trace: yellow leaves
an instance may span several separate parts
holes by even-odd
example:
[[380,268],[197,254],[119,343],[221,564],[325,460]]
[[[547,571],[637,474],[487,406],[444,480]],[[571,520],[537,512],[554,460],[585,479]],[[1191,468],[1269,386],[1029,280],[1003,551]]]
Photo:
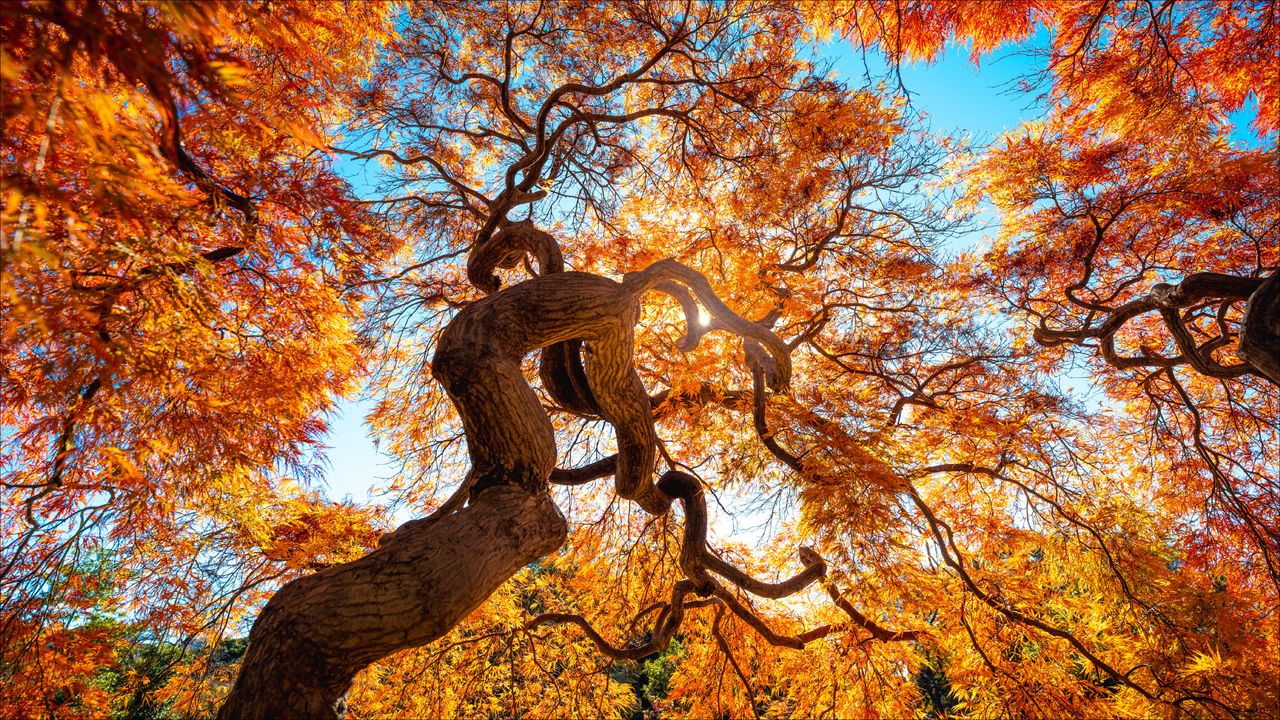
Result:
[[[981,159],[957,151],[937,186],[971,183],[958,208],[1003,221],[988,256],[964,255],[940,270],[912,225],[884,218],[918,200],[874,205],[881,188],[852,191],[856,209],[836,227],[843,191],[879,173],[916,179],[934,168],[891,162],[914,145],[902,99],[842,88],[796,55],[794,17],[772,11],[740,21],[753,28],[732,64],[709,58],[699,72],[740,75],[693,103],[689,135],[669,118],[592,129],[550,153],[563,174],[538,184],[564,194],[532,208],[538,220],[550,215],[572,268],[612,276],[672,256],[703,270],[735,309],[793,341],[798,376],[791,396],[769,396],[767,436],[803,455],[798,476],[766,454],[749,419],[750,381],[730,335],[715,331],[687,356],[671,349],[685,322],[672,303],[646,302],[638,335],[640,367],[650,392],[671,391],[658,413],[665,460],[697,468],[734,516],[713,507],[713,532],[726,537],[768,515],[782,532],[771,548],[727,548],[762,577],[795,570],[794,544],[817,540],[859,609],[891,626],[930,626],[932,645],[860,643],[857,631],[840,632],[797,653],[769,647],[731,618],[724,626],[747,688],[708,629],[712,607],[692,613],[670,695],[653,703],[665,715],[904,717],[923,712],[917,682],[927,648],[966,712],[978,717],[1033,714],[1027,696],[1091,717],[1150,711],[1130,690],[1114,691],[1065,644],[998,614],[961,585],[906,493],[914,488],[935,508],[978,585],[1002,604],[1072,631],[1124,672],[1146,667],[1173,687],[1264,687],[1274,676],[1275,633],[1265,625],[1275,593],[1251,573],[1247,537],[1220,516],[1218,483],[1185,457],[1187,445],[1146,431],[1186,419],[1163,411],[1154,425],[1132,421],[1154,411],[1130,387],[1120,420],[1038,395],[1051,351],[1037,351],[1026,332],[992,338],[983,326],[1011,301],[1046,314],[1066,306],[1045,295],[1075,279],[1092,229],[1075,215],[1126,208],[1094,271],[1111,292],[1131,258],[1174,269],[1224,257],[1247,270],[1277,259],[1226,221],[1269,227],[1252,199],[1272,196],[1273,157],[1245,155],[1161,114],[1144,134],[1131,122],[1141,105],[1110,70],[1084,84],[1111,97],[1094,115],[1069,104],[1007,136]],[[389,73],[409,59],[372,51],[402,30],[407,43],[452,17],[416,6],[392,25],[390,4],[241,6],[182,3],[119,18],[158,26],[164,83],[177,93],[185,150],[208,179],[259,203],[254,228],[163,149],[158,102],[111,52],[91,68],[84,57],[44,79],[7,42],[0,59],[15,121],[3,142],[24,177],[3,191],[7,231],[27,207],[27,244],[4,258],[4,427],[22,427],[14,462],[38,484],[72,408],[89,408],[74,429],[72,476],[37,512],[71,508],[85,482],[119,491],[107,537],[129,555],[138,612],[181,611],[182,628],[219,621],[199,611],[219,589],[268,588],[273,572],[303,573],[360,555],[376,543],[382,515],[308,491],[305,479],[330,406],[376,367],[371,389],[382,399],[370,422],[404,465],[393,497],[421,513],[463,477],[467,460],[447,398],[425,370],[437,321],[474,296],[447,259],[385,284],[353,285],[465,246],[476,223],[450,199],[394,207],[413,248],[359,204],[321,156],[333,117],[365,122],[358,81],[384,59]],[[556,492],[575,529],[569,546],[500,591],[439,644],[384,661],[359,678],[350,699],[352,717],[598,716],[637,708],[635,695],[576,630],[523,634],[521,624],[539,610],[580,611],[621,643],[645,636],[633,613],[663,599],[675,577],[679,516],[653,520],[616,501],[606,482]],[[527,116],[554,82],[633,64],[654,47],[654,35],[633,20],[650,5],[452,5],[463,31],[444,30],[448,70],[501,72],[506,29],[550,16],[556,41],[517,40],[512,115]],[[900,38],[904,57],[931,57],[957,38],[984,52],[1027,31],[1029,18],[1075,11],[1022,4],[896,4],[804,3],[817,37],[849,32],[870,43]],[[363,96],[459,121],[453,138],[427,143],[405,129],[388,137],[401,154],[430,153],[455,180],[489,191],[515,151],[483,132],[523,135],[487,80],[446,97],[428,70]],[[608,101],[574,93],[555,108],[629,110],[689,99],[664,81],[633,86]],[[1252,448],[1261,466],[1271,459],[1259,430],[1274,402],[1255,416],[1206,414],[1218,447]],[[760,604],[770,623],[786,631],[842,620],[822,597]],[[558,415],[554,423],[567,458],[611,452],[608,427]],[[233,670],[209,680],[185,665],[161,698],[204,709],[216,703]],[[961,471],[907,482],[917,468],[941,462],[1001,467],[1001,477]],[[578,190],[597,193],[599,216],[567,212]],[[185,66],[170,35],[220,61]],[[365,300],[409,308],[397,319],[367,318]],[[66,98],[52,134],[44,101],[56,87]],[[441,184],[419,168],[401,176],[412,191]],[[802,272],[777,267],[792,253],[815,258]],[[664,79],[691,69],[678,57],[657,66]],[[30,173],[46,135],[51,149],[43,174]],[[1238,77],[1219,84],[1229,103],[1243,90]],[[81,401],[90,378],[104,378],[95,398]],[[1221,643],[1182,659],[1210,633]],[[200,575],[207,559],[219,557],[215,581]],[[1172,393],[1155,377],[1136,392]],[[215,261],[200,258],[220,248],[245,248]],[[707,2],[689,11],[713,15],[726,6]],[[1216,227],[1186,235],[1187,221]],[[1265,499],[1262,483],[1239,494]],[[387,273],[379,263],[402,247]]]
[[270,528],[261,540],[263,555],[291,569],[311,570],[356,559],[376,547],[377,538],[382,534],[380,526],[380,512],[373,508],[359,508],[347,503],[329,503],[304,495],[288,504],[282,511],[284,517]]
[[1218,673],[1224,666],[1223,660],[1217,648],[1210,648],[1207,652],[1195,651],[1179,671],[1179,676],[1188,677],[1196,675],[1210,675]]
[[115,470],[113,481],[118,482],[122,481],[129,484],[140,482],[144,479],[128,454],[116,447],[106,447],[101,450]]

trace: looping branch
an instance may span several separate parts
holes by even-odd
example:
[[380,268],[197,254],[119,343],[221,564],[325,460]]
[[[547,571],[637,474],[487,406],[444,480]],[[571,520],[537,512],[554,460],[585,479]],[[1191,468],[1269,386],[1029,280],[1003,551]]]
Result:
[[707,510],[701,483],[694,476],[678,471],[667,471],[659,482],[659,489],[681,501],[686,515],[680,560],[682,570],[698,591],[711,594],[771,644],[799,649],[811,640],[828,635],[830,628],[793,637],[778,634],[723,585],[711,577],[713,573],[750,594],[765,598],[778,599],[796,594],[815,582],[821,581],[837,606],[853,620],[853,624],[869,631],[876,639],[887,642],[916,640],[924,633],[917,631],[894,632],[881,627],[862,614],[845,599],[832,583],[826,581],[827,564],[813,548],[801,546],[798,551],[804,570],[789,579],[776,582],[765,582],[755,578],[712,553],[706,544]]
[[[707,545],[708,518],[704,490],[699,480],[690,474],[673,470],[664,473],[656,486],[662,493],[681,502],[685,516],[679,563],[686,579],[678,583],[671,602],[662,606],[653,634],[654,641],[638,647],[619,648],[610,644],[580,615],[564,613],[546,613],[535,618],[526,625],[527,630],[546,624],[572,624],[578,626],[609,658],[634,660],[665,649],[666,641],[658,642],[663,633],[674,632],[685,609],[715,604],[727,608],[772,645],[800,649],[810,642],[852,625],[869,631],[874,639],[885,642],[918,640],[925,633],[918,631],[891,631],[880,626],[861,613],[829,582],[825,581],[827,566],[819,554],[807,546],[798,550],[804,569],[791,578],[775,582],[766,582],[753,577],[712,552]],[[824,626],[796,636],[778,634],[723,584],[714,575],[755,596],[777,599],[793,595],[821,580],[837,606],[853,620],[848,626]],[[611,457],[572,471],[556,470],[552,482],[576,483],[588,477],[606,474],[616,459]],[[704,596],[702,601],[683,601],[688,593]],[[653,610],[652,606],[638,613],[636,620]],[[679,603],[681,614],[672,610]]]
[[[530,256],[536,259],[540,275],[544,276],[564,272],[564,260],[559,244],[552,235],[536,227],[530,219],[516,222],[501,221],[499,230],[492,235],[480,234],[468,257],[466,274],[473,285],[487,294],[497,293],[502,285],[493,271],[497,268],[514,268]],[[581,340],[576,338],[545,346],[540,353],[539,372],[544,386],[554,401],[567,410],[589,416],[600,416],[601,409],[590,388],[583,366]]]
[[[762,352],[748,352],[747,359],[752,369],[754,386],[753,415],[754,426],[760,440],[772,454],[803,477],[808,474],[800,458],[779,443],[768,426],[766,415],[767,394],[765,390],[766,376],[770,369],[767,363],[768,357]],[[809,571],[820,565],[822,571],[818,575],[832,600],[852,620],[852,624],[871,633],[873,638],[882,642],[913,641],[929,633],[920,630],[894,631],[882,627],[858,611],[843,595],[834,583],[826,578],[824,561],[811,549],[803,546],[800,550],[802,560]],[[836,629],[831,625],[801,634],[798,638],[802,643],[825,636]],[[762,594],[745,585],[740,584],[745,589]],[[798,576],[792,582],[802,577]]]
[[783,391],[789,384],[792,370],[789,347],[771,331],[761,325],[742,318],[721,301],[705,277],[696,271],[672,259],[657,261],[642,271],[628,274],[622,282],[637,295],[652,289],[660,289],[668,293],[666,281],[675,281],[689,289],[720,327],[733,333],[746,340],[753,340],[764,346],[776,366],[776,371],[769,385],[774,391]]
[[[780,370],[774,377],[779,388],[789,379],[790,363],[787,346],[769,330],[741,318],[720,301],[703,275],[668,259],[627,277],[622,284],[584,273],[564,272],[532,278],[479,301],[460,312],[442,334],[432,369],[457,404],[466,427],[473,467],[469,482],[472,495],[490,485],[514,482],[540,492],[551,478],[555,456],[554,437],[548,417],[520,371],[520,358],[534,349],[545,348],[540,373],[552,398],[569,409],[600,416],[614,427],[619,445],[613,469],[618,496],[635,501],[651,514],[664,515],[672,500],[652,484],[657,444],[650,399],[633,366],[633,331],[643,293],[658,286],[679,296],[676,284],[688,288],[725,328],[763,344]],[[523,237],[536,239],[550,259],[555,240],[526,224]],[[490,259],[510,257],[509,246],[507,250],[487,254]],[[477,260],[475,269],[488,266]]]
[[[1096,338],[1105,361],[1117,368],[1167,368],[1186,364],[1205,376],[1227,379],[1253,373],[1280,384],[1280,343],[1280,281],[1275,281],[1276,273],[1268,280],[1258,277],[1245,277],[1206,272],[1188,274],[1178,284],[1157,283],[1143,296],[1115,308],[1091,307],[1091,313],[1105,312],[1101,322],[1070,330],[1050,328],[1043,318],[1033,333],[1034,340],[1045,346],[1076,344]],[[1178,351],[1176,356],[1168,356],[1147,350],[1136,356],[1121,355],[1115,347],[1116,335],[1132,319],[1151,312],[1158,312],[1168,329]],[[1239,332],[1238,351],[1245,363],[1225,365],[1213,358],[1216,351],[1231,344],[1231,335],[1225,323],[1225,316],[1231,304],[1248,300]],[[1220,335],[1198,344],[1189,327],[1193,314],[1205,306],[1218,305]]]
[[654,284],[653,289],[667,294],[677,300],[685,317],[686,323],[686,334],[676,342],[677,348],[683,352],[690,352],[696,348],[705,334],[716,327],[711,323],[703,324],[700,320],[699,308],[694,298],[685,287],[677,283],[669,281],[665,281]]
[[[765,385],[782,391],[791,379],[790,348],[769,330],[734,313],[718,297],[705,277],[671,259],[627,275],[620,285],[591,274],[555,272],[520,283],[465,308],[443,331],[432,369],[456,402],[466,427],[473,468],[468,481],[471,496],[493,485],[518,483],[535,492],[543,492],[547,483],[581,484],[613,473],[618,495],[659,516],[676,500],[680,501],[686,516],[679,563],[685,578],[673,588],[671,600],[660,609],[649,644],[624,648],[611,645],[580,615],[553,612],[532,619],[526,628],[565,623],[577,625],[605,654],[616,659],[636,659],[664,649],[681,622],[691,593],[727,608],[771,644],[802,649],[808,640],[776,633],[723,583],[763,598],[790,597],[826,576],[826,563],[810,547],[799,550],[804,569],[791,578],[775,582],[760,581],[710,551],[707,545],[707,510],[703,487],[696,477],[679,471],[665,472],[656,484],[651,480],[657,449],[652,403],[632,365],[633,330],[642,294],[652,289],[669,294],[680,303],[689,327],[680,347],[692,350],[707,328],[697,321],[700,303],[715,321],[714,329],[725,329],[740,335],[755,382],[754,400],[758,426],[762,425]],[[554,438],[549,419],[520,371],[520,360],[528,351],[544,347],[540,374],[550,395],[569,409],[597,414],[615,427],[618,454],[574,470],[555,469]],[[479,246],[468,263],[469,277],[479,284],[491,279],[494,266],[513,266],[526,252],[538,253],[544,272],[563,269],[554,238],[525,222]],[[829,590],[837,606],[880,641],[916,639],[918,632],[897,633],[878,627],[833,590]]]
[[551,234],[535,227],[530,219],[504,224],[496,233],[473,247],[467,262],[467,276],[471,283],[488,294],[496,293],[500,288],[500,281],[492,272],[497,268],[515,268],[525,256],[532,255],[537,261],[541,275],[564,272],[564,259],[558,243]]
[[708,573],[713,572],[737,586],[758,596],[777,599],[795,594],[825,575],[826,564],[816,552],[804,546],[799,551],[805,569],[791,579],[773,583],[760,581],[710,552],[707,545],[708,518],[704,491],[701,483],[695,476],[679,471],[672,470],[664,473],[658,483],[658,488],[667,495],[680,501],[684,509],[685,521],[680,560],[681,567],[687,578],[695,583],[697,591],[708,595],[721,587]]

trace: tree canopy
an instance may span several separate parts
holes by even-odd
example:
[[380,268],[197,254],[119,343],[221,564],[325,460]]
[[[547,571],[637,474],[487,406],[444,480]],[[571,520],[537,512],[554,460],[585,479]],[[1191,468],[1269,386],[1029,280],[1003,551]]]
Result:
[[[0,715],[20,717],[601,717],[1253,717],[1280,708],[1280,8],[1274,0],[943,0],[337,3],[26,0],[3,5],[0,440]],[[1035,68],[1016,89],[1039,115],[985,144],[932,127],[913,105],[901,68],[928,65],[957,44],[978,64],[1017,51]],[[375,401],[367,423],[398,469],[382,491],[390,505],[330,500],[323,491],[324,441],[335,407],[359,394]],[[863,60],[860,78],[833,69],[840,54]]]

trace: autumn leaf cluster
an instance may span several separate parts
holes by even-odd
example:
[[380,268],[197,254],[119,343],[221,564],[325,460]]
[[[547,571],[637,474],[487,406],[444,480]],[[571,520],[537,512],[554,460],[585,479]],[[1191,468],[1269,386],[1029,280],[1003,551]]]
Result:
[[[248,623],[283,581],[364,555],[399,518],[431,513],[467,475],[463,424],[429,366],[438,333],[480,294],[468,278],[467,253],[503,219],[528,220],[557,239],[567,268],[617,279],[669,257],[703,274],[735,313],[769,327],[791,350],[792,384],[766,401],[739,338],[655,295],[644,303],[636,330],[636,366],[652,398],[662,466],[695,474],[709,490],[714,551],[763,578],[795,574],[802,544],[827,558],[827,577],[784,601],[740,596],[771,630],[811,641],[783,648],[718,605],[692,609],[668,650],[637,662],[613,662],[574,625],[529,626],[540,613],[578,614],[614,645],[642,644],[679,573],[681,516],[650,517],[597,482],[553,490],[572,530],[565,548],[525,569],[439,642],[377,662],[358,677],[347,698],[348,717],[575,716],[747,717],[1264,716],[1280,704],[1280,384],[1241,345],[1248,309],[1280,267],[1280,8],[1273,2],[879,0],[634,3],[175,3],[33,0],[3,7],[3,81],[0,420],[0,674],[7,716],[65,718],[124,714],[141,702],[176,717],[209,714],[231,686]],[[979,64],[1016,50],[1035,61],[1020,90],[1040,115],[982,145],[929,125],[912,105],[900,69],[933,62],[958,44]],[[385,504],[330,500],[321,489],[327,422],[341,401],[371,398],[369,427],[398,469],[379,489]],[[615,450],[608,426],[545,395],[564,469],[600,460]],[[853,55],[886,70],[871,78],[844,77],[830,60]],[[498,271],[502,288],[548,270],[516,258]],[[705,339],[686,353],[680,338],[701,323]],[[887,641],[868,626],[912,635]]]

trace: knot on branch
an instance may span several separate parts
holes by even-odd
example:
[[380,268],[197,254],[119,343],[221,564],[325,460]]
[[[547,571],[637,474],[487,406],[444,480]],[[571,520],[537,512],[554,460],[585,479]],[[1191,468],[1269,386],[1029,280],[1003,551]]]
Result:
[[808,546],[799,546],[798,553],[802,563],[808,568],[817,567],[821,569],[821,574],[825,577],[826,569],[826,562],[814,549]]
[[1166,283],[1157,283],[1151,287],[1148,294],[1155,304],[1161,307],[1166,307],[1173,308],[1178,306],[1182,293],[1179,293],[1179,286]]

